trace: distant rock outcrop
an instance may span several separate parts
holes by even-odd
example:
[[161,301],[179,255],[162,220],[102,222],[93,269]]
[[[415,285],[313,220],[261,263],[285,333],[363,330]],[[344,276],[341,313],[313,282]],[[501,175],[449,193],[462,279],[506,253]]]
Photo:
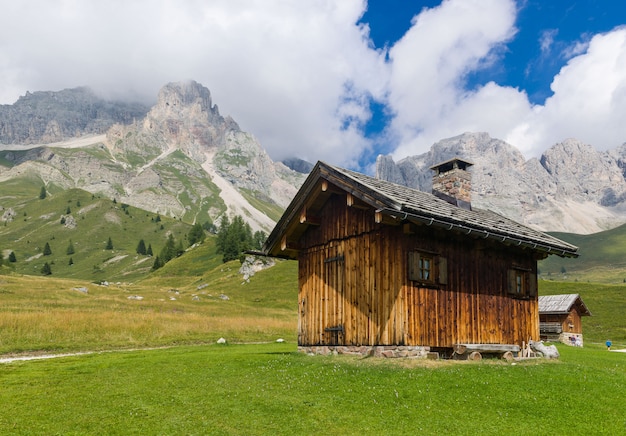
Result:
[[555,145],[545,152],[540,159],[532,158],[526,161],[517,148],[501,140],[492,138],[486,133],[466,133],[462,135],[436,142],[427,153],[402,159],[396,163],[388,156],[380,156],[377,161],[376,174],[379,178],[419,189],[428,192],[432,189],[432,175],[431,166],[454,157],[461,157],[474,163],[472,169],[472,202],[474,206],[493,210],[518,221],[541,230],[580,233],[592,233],[610,228],[626,222],[626,146],[607,152],[596,151],[593,147],[574,139],[569,139]]
[[115,123],[130,124],[136,119],[143,119],[149,108],[139,103],[129,103],[118,101],[108,101],[99,97],[87,87],[79,87],[55,92],[48,91],[42,92],[27,93],[19,98],[13,105],[0,105],[0,144],[40,144],[58,142],[68,138],[73,138],[89,134],[98,134],[103,133]]
[[282,163],[291,169],[297,172],[304,174],[308,174],[314,168],[314,164],[304,160],[297,158],[282,159]]

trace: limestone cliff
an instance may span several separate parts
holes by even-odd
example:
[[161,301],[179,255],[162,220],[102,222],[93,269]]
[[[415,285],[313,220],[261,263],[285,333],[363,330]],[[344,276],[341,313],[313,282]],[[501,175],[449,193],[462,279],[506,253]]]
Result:
[[70,141],[63,144],[25,148],[0,147],[0,157],[11,164],[8,168],[0,165],[0,181],[26,174],[38,176],[47,184],[52,183],[62,187],[76,187],[115,198],[119,201],[152,211],[192,221],[218,221],[224,213],[244,215],[254,230],[269,231],[306,176],[290,169],[281,163],[275,163],[251,134],[242,131],[232,118],[220,115],[217,105],[213,104],[209,90],[195,81],[166,84],[160,91],[156,104],[140,119],[135,118],[114,124],[105,133],[79,145]]
[[591,146],[574,139],[568,139],[551,147],[539,159],[533,158],[526,160],[515,147],[501,140],[492,138],[486,133],[467,133],[435,143],[427,153],[402,159],[396,163],[388,156],[380,156],[377,161],[376,177],[429,192],[432,187],[430,166],[456,156],[464,158],[474,163],[472,169],[473,196],[472,201],[474,206],[493,210],[518,221],[542,230],[581,233],[591,233],[607,229],[626,222],[626,181],[625,177],[626,159],[626,147],[607,152],[599,152]]
[[70,138],[74,138],[89,134],[98,134],[103,133],[115,123],[131,124],[134,119],[141,119],[146,115],[148,108],[142,104],[117,101],[108,101],[98,96],[88,88],[80,87],[56,92],[47,91],[41,92],[27,93],[19,98],[13,105],[0,105],[0,144],[39,144],[57,142]]

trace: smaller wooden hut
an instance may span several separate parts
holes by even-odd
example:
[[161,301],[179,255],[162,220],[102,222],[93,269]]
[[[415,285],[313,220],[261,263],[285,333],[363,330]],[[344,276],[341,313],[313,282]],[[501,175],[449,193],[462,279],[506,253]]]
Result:
[[578,294],[563,294],[557,295],[539,296],[538,302],[539,306],[540,330],[540,336],[542,340],[559,341],[568,345],[579,346],[583,346],[582,321],[582,316],[591,316],[591,313]]

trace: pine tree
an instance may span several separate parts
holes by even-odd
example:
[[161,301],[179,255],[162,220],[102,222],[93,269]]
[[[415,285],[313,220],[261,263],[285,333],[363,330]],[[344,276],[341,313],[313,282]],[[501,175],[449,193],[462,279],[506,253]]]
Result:
[[71,214],[71,210],[69,205],[68,207],[67,205],[66,212],[65,214],[67,215]]
[[68,266],[69,264],[70,266],[74,264],[73,259],[74,258],[70,257],[68,262]]
[[43,266],[41,270],[42,275],[51,275],[52,273],[50,265],[46,262]]
[[69,244],[66,250],[66,254],[69,255],[71,255],[75,253],[75,250],[71,239],[70,238]]
[[196,223],[189,232],[188,237],[188,242],[190,246],[198,242],[203,242],[206,236],[203,227],[200,223]]
[[258,231],[254,233],[253,240],[253,248],[257,250],[261,250],[263,248],[263,244],[264,244],[267,237],[266,233],[262,231]]
[[42,186],[40,191],[39,198],[40,199],[45,199],[47,195],[47,194],[45,186]]
[[158,256],[163,263],[164,264],[168,262],[173,258],[177,257],[177,249],[175,240],[173,234],[170,233],[166,244],[163,248]]
[[221,221],[220,224],[217,235],[216,245],[217,253],[223,253],[226,245],[226,238],[230,228],[230,222],[228,216],[224,216]]
[[149,256],[153,256],[153,252],[151,244],[149,244],[147,249],[146,254]]
[[109,237],[106,245],[105,249],[110,250],[111,250],[115,247],[113,247],[113,243],[111,239],[111,237]]
[[147,252],[144,240],[142,239],[141,239],[138,244],[137,248],[136,249],[137,254],[144,255],[148,254],[147,253]]
[[152,270],[156,270],[162,267],[163,267],[164,263],[160,258],[159,256],[156,256],[152,268]]
[[43,255],[46,256],[51,255],[52,253],[51,248],[48,242],[46,242],[43,252]]
[[15,251],[11,251],[11,252],[8,257],[9,262],[15,263],[17,260],[16,256],[14,252]]
[[[241,257],[244,251],[255,248],[255,241],[249,224],[245,222],[241,216],[235,216],[231,224],[226,216],[223,218],[217,236],[216,247],[217,245],[217,252],[223,254],[223,262],[227,262]],[[261,235],[256,237],[260,239]]]

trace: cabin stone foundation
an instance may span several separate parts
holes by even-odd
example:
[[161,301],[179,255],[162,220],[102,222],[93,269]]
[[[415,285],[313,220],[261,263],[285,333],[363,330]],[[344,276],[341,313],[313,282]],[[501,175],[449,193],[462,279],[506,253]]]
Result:
[[572,346],[576,346],[583,347],[583,335],[579,333],[574,333],[564,332],[559,335],[558,340],[562,343]]
[[425,359],[429,357],[430,347],[424,346],[398,346],[394,345],[380,346],[352,346],[338,345],[328,346],[321,345],[317,346],[299,346],[297,351],[312,355],[326,355],[345,354],[367,356],[391,358],[416,358]]

